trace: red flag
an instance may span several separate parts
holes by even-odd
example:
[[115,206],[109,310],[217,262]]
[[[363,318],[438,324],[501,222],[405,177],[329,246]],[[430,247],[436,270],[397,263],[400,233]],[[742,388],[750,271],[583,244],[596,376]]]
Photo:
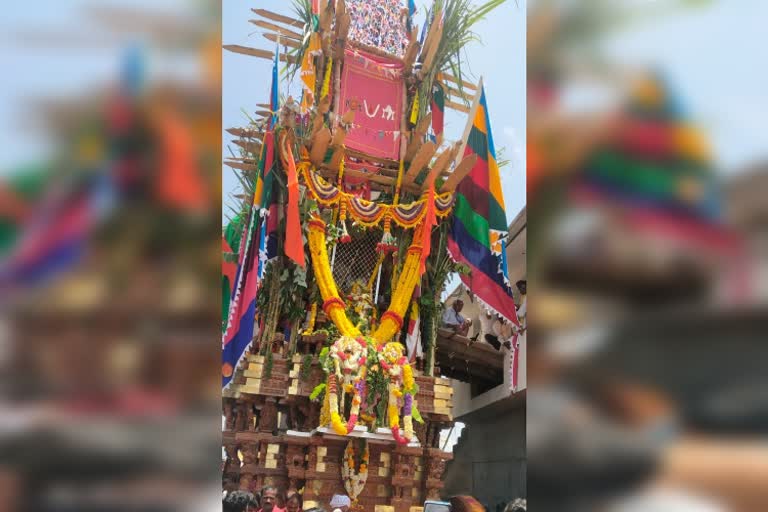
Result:
[[286,218],[286,227],[285,254],[299,265],[305,268],[305,257],[304,248],[299,211],[299,198],[298,177],[292,150],[289,146],[287,136],[283,134],[282,144],[282,148],[286,163],[288,196],[288,200]]
[[427,210],[425,215],[425,219],[422,234],[422,252],[420,264],[420,274],[424,274],[426,270],[426,261],[431,251],[431,236],[432,228],[436,225],[437,221],[435,209],[435,186],[433,181],[430,185],[428,191],[426,205]]
[[157,122],[162,148],[161,156],[162,160],[161,167],[162,173],[159,179],[157,192],[163,202],[169,206],[186,211],[199,211],[207,208],[207,201],[204,184],[198,167],[195,161],[195,147],[192,135],[182,121],[170,113],[165,113],[157,117]]

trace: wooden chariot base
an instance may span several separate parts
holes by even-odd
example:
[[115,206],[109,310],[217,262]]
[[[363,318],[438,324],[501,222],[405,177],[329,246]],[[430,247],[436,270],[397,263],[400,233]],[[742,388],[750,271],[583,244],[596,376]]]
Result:
[[265,485],[274,485],[281,491],[289,492],[303,489],[304,509],[319,505],[327,510],[331,497],[336,493],[346,494],[341,474],[344,451],[350,439],[363,438],[369,442],[369,461],[367,482],[353,510],[369,512],[418,512],[426,499],[439,499],[443,485],[442,478],[446,463],[453,455],[440,449],[440,430],[452,426],[451,405],[452,390],[448,380],[416,375],[419,391],[416,398],[424,423],[414,423],[416,440],[406,446],[397,444],[388,429],[380,428],[373,432],[360,425],[347,436],[340,436],[325,428],[318,428],[320,404],[309,400],[309,393],[325,378],[314,354],[296,354],[289,360],[275,353],[270,364],[264,356],[249,355],[237,371],[232,385],[225,390],[223,402],[225,421],[223,440],[226,455],[223,466],[223,485],[225,489],[257,491]]

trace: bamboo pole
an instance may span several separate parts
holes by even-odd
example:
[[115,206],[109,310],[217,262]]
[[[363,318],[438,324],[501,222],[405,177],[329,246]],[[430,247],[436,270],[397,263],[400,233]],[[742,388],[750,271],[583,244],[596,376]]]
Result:
[[479,105],[482,92],[483,78],[481,77],[478,83],[477,91],[474,98],[472,106],[469,112],[467,123],[461,141],[461,145],[458,154],[462,156],[464,155],[468,140]]
[[298,41],[303,41],[303,35],[278,25],[261,20],[249,20],[249,22],[261,28],[264,28],[278,33],[285,37],[294,39]]

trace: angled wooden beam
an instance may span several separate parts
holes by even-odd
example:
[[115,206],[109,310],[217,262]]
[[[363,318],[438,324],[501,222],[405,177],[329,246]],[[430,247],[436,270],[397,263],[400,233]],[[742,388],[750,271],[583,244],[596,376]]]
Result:
[[[450,161],[455,166],[456,162],[458,161],[457,158],[459,154],[459,150],[461,145],[457,141],[452,147],[452,151]],[[452,174],[451,164],[450,164],[442,170],[440,175],[444,178],[446,178]]]
[[[431,123],[432,113],[430,112],[420,120],[414,130],[413,130],[409,144],[406,150],[405,161],[411,161],[415,156],[420,147],[422,146],[424,137]],[[438,148],[439,144],[437,144]]]
[[[435,14],[434,20],[430,26],[422,48],[422,50],[419,60],[423,63],[426,57],[426,55],[429,51],[433,44],[435,44],[435,37],[439,23],[436,21],[440,19],[442,12],[438,10]],[[424,68],[422,68],[422,72],[425,72]]]
[[258,154],[261,150],[262,145],[260,141],[250,141],[248,142],[240,140],[232,140],[232,143],[242,148],[251,153]]
[[258,171],[258,166],[254,164],[251,164],[233,161],[224,161],[224,164],[234,169],[249,171]]
[[441,72],[437,74],[436,78],[444,82],[448,81],[467,89],[474,91],[478,91],[478,85],[463,80],[459,80],[451,75]]
[[325,33],[329,32],[331,27],[333,18],[331,12],[327,9],[321,9],[319,20],[319,26],[321,33]]
[[410,36],[410,41],[405,54],[404,58],[405,70],[406,74],[410,74],[414,63],[419,54],[420,46],[417,39],[417,30],[415,27]]
[[300,20],[279,14],[273,12],[265,9],[254,9],[250,9],[256,14],[270,20],[280,22],[293,27],[300,28],[304,28],[304,23]]
[[298,41],[303,41],[303,34],[298,33],[276,24],[268,22],[261,20],[249,20],[249,22],[259,27],[271,30],[280,34],[281,37],[292,38]]
[[278,35],[274,33],[262,33],[264,37],[272,42],[277,43],[279,38],[280,44],[296,49],[301,48],[301,43],[293,39],[287,38],[286,37],[278,38]]
[[[274,59],[274,52],[240,45],[223,45],[222,49],[235,53],[257,57],[269,60]],[[281,62],[286,62],[295,63],[295,57],[281,52],[280,57]]]
[[341,23],[342,19],[347,13],[346,4],[345,0],[337,0],[336,5],[336,21],[337,27]]
[[443,33],[443,24],[438,24],[434,38],[434,39],[429,48],[423,62],[422,72],[427,72],[431,69],[441,41]]
[[421,170],[431,161],[437,149],[437,147],[431,140],[422,145],[412,160],[408,169],[404,177],[404,181],[411,184],[416,178]]
[[448,108],[462,112],[468,114],[470,113],[470,107],[447,100],[445,100],[445,107]]
[[330,130],[326,127],[324,127],[313,137],[313,141],[310,153],[310,160],[315,166],[319,166],[323,161],[332,138]]
[[450,175],[440,188],[440,193],[453,192],[465,177],[472,171],[477,161],[478,157],[475,153],[464,158]]
[[259,130],[246,128],[227,128],[226,131],[230,134],[237,137],[241,137],[254,139],[258,138],[259,140],[262,136],[262,134]]
[[[377,183],[388,188],[396,186],[396,178],[367,172],[354,169],[345,169],[345,176],[365,179],[373,183]],[[322,175],[329,179],[334,180],[338,177],[338,168],[334,168],[329,165],[327,166],[323,165],[321,172]],[[382,190],[386,188],[382,187],[379,189]]]
[[466,146],[474,121],[479,106],[483,82],[482,76],[479,81],[477,91],[470,110],[468,114],[468,120],[461,141],[461,145],[458,154],[460,155],[464,155]]
[[430,183],[434,182],[443,170],[450,164],[454,149],[453,147],[449,147],[440,154],[437,158],[427,177],[421,186],[422,190],[426,190]]
[[413,160],[418,151],[424,144],[423,136],[418,136],[414,133],[410,139],[410,141],[406,149],[404,160],[405,162],[409,162]]
[[445,82],[442,82],[442,85],[450,97],[455,98],[461,99],[469,102],[474,96],[469,89],[465,89],[463,92]]
[[258,116],[263,117],[267,117],[272,115],[272,112],[269,110],[258,110],[254,113]]
[[337,28],[337,40],[338,42],[335,46],[336,51],[335,52],[334,58],[343,60],[345,43],[347,39],[351,22],[351,16],[348,14],[344,14],[338,23]]

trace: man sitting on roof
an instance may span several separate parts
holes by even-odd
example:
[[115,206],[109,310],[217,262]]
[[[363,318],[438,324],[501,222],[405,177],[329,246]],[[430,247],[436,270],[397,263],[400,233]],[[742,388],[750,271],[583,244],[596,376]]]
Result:
[[442,322],[444,326],[453,330],[457,334],[465,337],[471,324],[471,320],[466,318],[460,314],[464,304],[462,300],[456,299],[450,307],[445,310],[442,318]]

